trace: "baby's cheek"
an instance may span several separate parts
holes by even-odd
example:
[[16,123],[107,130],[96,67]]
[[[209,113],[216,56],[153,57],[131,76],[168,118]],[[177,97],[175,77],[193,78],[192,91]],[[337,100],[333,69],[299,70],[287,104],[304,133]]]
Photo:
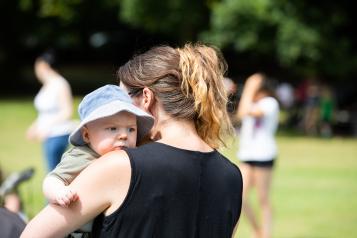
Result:
[[101,154],[99,155],[104,155],[104,154],[109,152],[113,150],[113,145],[109,141],[105,141],[105,140],[101,142],[100,142],[97,147],[97,153]]
[[130,137],[128,141],[127,146],[127,147],[132,148],[136,147],[137,143],[137,135],[133,135],[131,136]]

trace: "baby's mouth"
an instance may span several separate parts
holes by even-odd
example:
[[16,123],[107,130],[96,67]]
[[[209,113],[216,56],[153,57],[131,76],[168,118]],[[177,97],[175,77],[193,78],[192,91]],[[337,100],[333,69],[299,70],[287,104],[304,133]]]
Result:
[[127,147],[123,145],[124,146],[117,146],[116,145],[115,150],[121,150],[125,148],[127,148]]

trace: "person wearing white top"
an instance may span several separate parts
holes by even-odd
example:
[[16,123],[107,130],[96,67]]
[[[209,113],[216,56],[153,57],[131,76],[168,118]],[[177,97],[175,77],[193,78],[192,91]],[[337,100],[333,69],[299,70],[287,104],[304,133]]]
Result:
[[54,63],[54,54],[47,52],[36,59],[34,67],[36,76],[42,86],[35,98],[34,103],[35,107],[38,112],[38,116],[28,129],[26,135],[28,139],[33,140],[41,141],[43,144],[44,155],[46,159],[47,167],[48,171],[52,171],[59,162],[63,153],[66,149],[68,145],[68,139],[69,135],[75,127],[75,123],[71,119],[73,111],[73,99],[70,85],[57,71],[52,68],[52,64]]
[[[264,238],[272,237],[272,210],[269,196],[272,177],[273,166],[278,152],[275,137],[279,119],[279,104],[274,95],[274,90],[270,82],[263,74],[257,73],[249,77],[245,83],[237,113],[237,117],[241,124],[239,139],[239,149],[237,155],[241,162],[240,167],[243,177],[243,210],[247,216],[249,222],[252,226],[255,237]],[[262,221],[259,222],[250,205],[248,199],[248,194],[253,186],[256,186],[259,203],[262,210]]]

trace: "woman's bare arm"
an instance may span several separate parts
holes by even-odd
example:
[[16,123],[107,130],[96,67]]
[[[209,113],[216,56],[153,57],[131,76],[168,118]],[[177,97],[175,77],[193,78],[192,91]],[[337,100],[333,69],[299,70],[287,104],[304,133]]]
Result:
[[121,205],[125,198],[129,189],[131,174],[131,169],[130,162],[127,155],[124,151],[115,151],[107,154],[98,159],[85,169],[80,174],[70,185],[71,189],[77,191],[79,199],[67,208],[51,204],[46,207],[29,222],[21,236],[22,238],[31,237],[45,238],[46,237],[63,237],[78,228],[82,225],[89,221],[102,212],[108,215],[115,211]]
[[253,108],[248,112],[248,116],[249,115],[253,117],[258,118],[264,117],[265,113],[264,115],[264,111],[263,111],[259,108]]
[[236,116],[237,115],[238,120],[240,120],[245,116],[250,114],[253,116],[251,113],[252,106],[254,97],[262,82],[262,75],[258,73],[251,75],[246,81],[243,90],[238,109]]

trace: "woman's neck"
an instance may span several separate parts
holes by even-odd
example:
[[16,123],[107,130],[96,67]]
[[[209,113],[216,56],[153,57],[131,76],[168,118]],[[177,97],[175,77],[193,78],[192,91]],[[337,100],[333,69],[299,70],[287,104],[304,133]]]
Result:
[[49,85],[53,83],[54,82],[58,81],[59,77],[59,74],[54,70],[48,67],[45,71],[44,69],[43,75],[43,79],[44,83],[43,84]]
[[159,121],[156,127],[156,131],[155,136],[158,140],[158,142],[164,143],[172,146],[184,149],[197,151],[208,152],[213,150],[208,144],[204,142],[200,136],[198,135],[193,121],[176,119],[171,117]]

